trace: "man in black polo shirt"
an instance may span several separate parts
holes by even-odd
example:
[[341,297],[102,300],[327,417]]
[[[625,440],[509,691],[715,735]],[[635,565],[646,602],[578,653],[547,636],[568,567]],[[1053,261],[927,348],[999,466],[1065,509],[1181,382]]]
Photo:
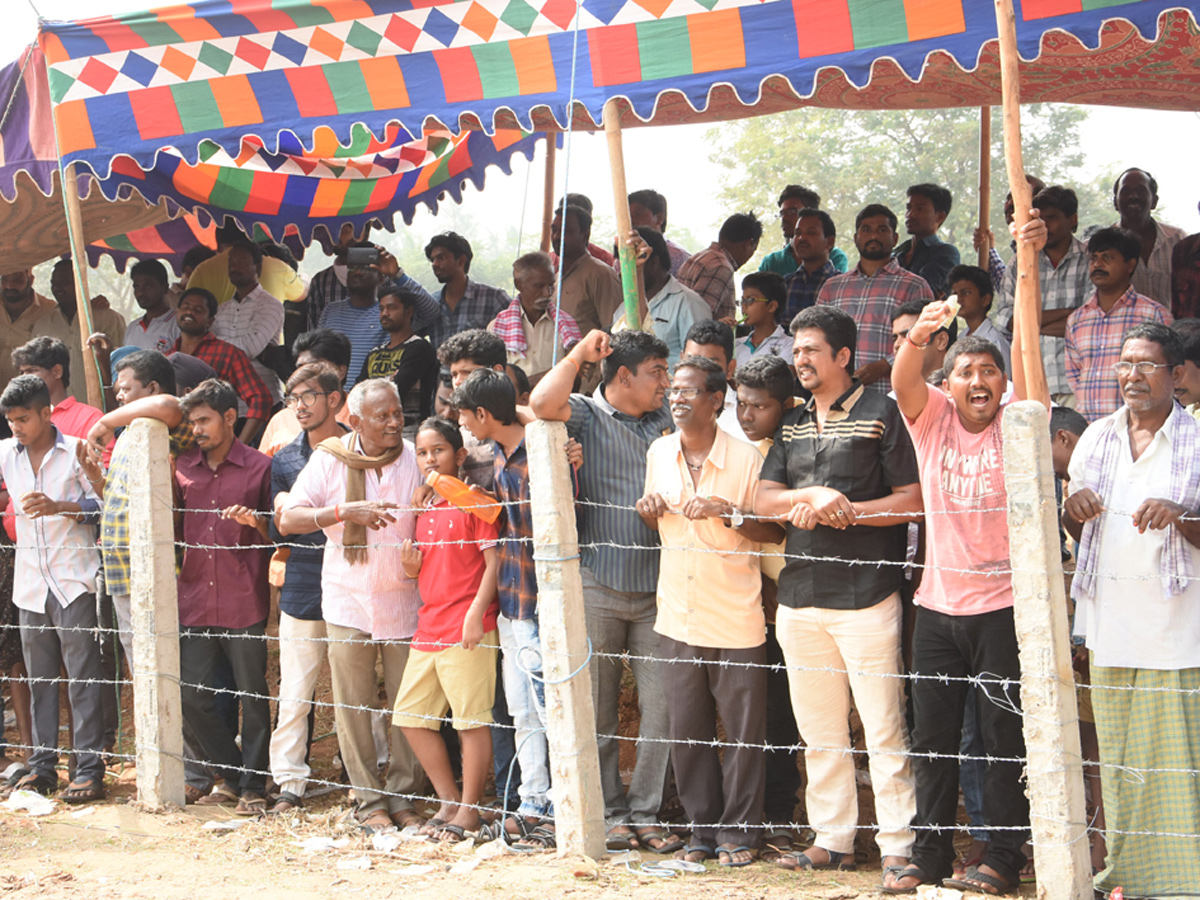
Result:
[[852,379],[857,328],[850,315],[832,306],[814,306],[800,312],[793,321],[795,369],[802,385],[813,394],[808,403],[784,414],[779,437],[763,465],[756,512],[787,518],[787,563],[779,578],[776,633],[788,666],[792,705],[806,750],[808,818],[817,833],[813,848],[782,856],[778,862],[786,868],[853,869],[854,841],[858,819],[856,779],[848,723],[851,701],[861,717],[866,739],[879,828],[877,840],[885,868],[906,866],[913,842],[914,786],[908,762],[901,662],[901,585],[906,546],[906,524],[921,508],[916,456],[895,402]]

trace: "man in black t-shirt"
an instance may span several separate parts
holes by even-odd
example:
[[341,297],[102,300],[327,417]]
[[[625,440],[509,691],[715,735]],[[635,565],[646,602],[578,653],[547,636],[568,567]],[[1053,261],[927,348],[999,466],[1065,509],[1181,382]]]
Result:
[[792,703],[805,750],[807,814],[816,831],[815,845],[802,852],[783,854],[778,864],[791,869],[853,868],[858,809],[849,720],[851,698],[863,722],[879,824],[877,839],[885,869],[906,867],[914,840],[910,824],[916,809],[914,785],[907,757],[901,660],[901,589],[906,547],[906,523],[922,510],[916,456],[895,402],[852,378],[857,328],[851,316],[832,306],[814,306],[801,311],[793,321],[793,356],[799,383],[813,395],[807,403],[787,412],[762,469],[755,511],[761,515],[778,515],[787,519],[786,564],[779,578],[776,632],[788,668]]
[[430,343],[413,332],[412,323],[417,297],[393,283],[387,283],[379,288],[379,314],[381,326],[390,340],[369,352],[358,377],[359,381],[378,377],[391,378],[399,391],[405,420],[404,437],[413,441],[420,423],[431,414],[433,397],[436,390],[439,366],[436,352]]

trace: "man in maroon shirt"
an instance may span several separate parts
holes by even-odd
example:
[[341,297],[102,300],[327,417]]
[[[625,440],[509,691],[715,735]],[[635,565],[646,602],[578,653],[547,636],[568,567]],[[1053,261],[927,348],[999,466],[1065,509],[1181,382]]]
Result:
[[[269,608],[267,514],[270,510],[270,458],[236,440],[237,395],[228,383],[210,378],[180,400],[180,405],[191,426],[197,446],[177,457],[175,474],[177,537],[185,546],[178,584],[181,694],[185,740],[200,751],[204,762],[225,779],[211,794],[237,804],[237,814],[254,815],[265,811],[265,779],[269,764],[270,715],[266,674],[267,650],[264,634]],[[217,714],[211,688],[215,666],[222,653],[230,660],[242,705],[241,750],[224,719]]]

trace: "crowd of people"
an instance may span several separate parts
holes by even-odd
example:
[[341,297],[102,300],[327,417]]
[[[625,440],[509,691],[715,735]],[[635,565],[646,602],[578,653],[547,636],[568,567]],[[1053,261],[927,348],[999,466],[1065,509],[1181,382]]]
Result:
[[[527,849],[554,848],[554,789],[548,750],[525,427],[536,419],[567,423],[608,845],[739,867],[764,859],[788,869],[854,869],[860,780],[870,781],[885,894],[937,883],[986,894],[1011,894],[1032,871],[1001,431],[1011,383],[1015,269],[985,228],[973,235],[980,268],[938,236],[954,199],[941,185],[910,186],[902,218],[881,202],[854,211],[854,261],[836,247],[837,225],[813,189],[788,184],[776,202],[783,243],[736,283],[764,236],[756,215],[730,215],[710,246],[692,254],[667,238],[667,200],[651,189],[628,195],[642,304],[629,323],[615,255],[592,242],[592,202],[577,193],[562,198],[551,229],[554,253],[528,252],[513,261],[512,291],[472,280],[470,240],[447,231],[427,243],[433,294],[382,248],[343,230],[331,265],[305,283],[285,249],[221,227],[216,248],[190,251],[176,283],[160,260],[139,261],[129,275],[141,316],[126,324],[102,297],[91,300],[92,347],[107,412],[86,404],[84,347],[69,260],[55,266],[50,299],[37,294],[28,270],[0,278],[0,408],[11,436],[0,442],[7,538],[0,550],[0,662],[20,736],[0,759],[7,789],[59,792],[59,669],[66,669],[71,727],[67,803],[103,799],[121,659],[134,671],[129,498],[146,480],[125,429],[141,417],[163,422],[169,434],[176,522],[181,690],[187,801],[257,816],[302,808],[311,780],[312,707],[322,667],[329,665],[339,760],[363,829],[414,828],[434,841],[504,838]],[[1041,351],[1053,404],[1049,433],[1063,500],[1064,557],[1078,560],[1071,588],[1097,888],[1153,897],[1187,893],[1200,882],[1197,720],[1188,702],[1200,685],[1195,570],[1200,544],[1200,239],[1157,221],[1158,184],[1146,171],[1129,168],[1113,185],[1114,221],[1080,232],[1074,191],[1035,180],[1027,224],[1011,233],[1038,251]],[[636,765],[623,777],[618,729],[628,664],[639,708]],[[279,679],[268,683],[268,624],[278,616]],[[973,842],[955,853],[960,794]],[[867,765],[856,768],[855,712]],[[414,801],[437,798],[429,820]],[[802,847],[795,822],[815,835]]]

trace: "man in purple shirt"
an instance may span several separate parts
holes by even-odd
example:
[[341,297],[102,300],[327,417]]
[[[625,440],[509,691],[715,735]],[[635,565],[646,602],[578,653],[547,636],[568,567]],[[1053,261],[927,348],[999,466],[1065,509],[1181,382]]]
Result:
[[[265,775],[269,765],[270,715],[266,674],[267,650],[264,634],[269,607],[267,515],[270,510],[270,458],[236,439],[237,395],[228,383],[210,378],[180,400],[180,405],[191,426],[197,446],[177,457],[175,474],[177,537],[185,546],[178,584],[181,694],[185,740],[200,751],[204,762],[225,780],[213,789],[212,797],[237,804],[237,814],[254,815],[265,811]],[[222,653],[230,660],[242,705],[241,750],[225,720],[217,714],[211,689],[215,666]]]

